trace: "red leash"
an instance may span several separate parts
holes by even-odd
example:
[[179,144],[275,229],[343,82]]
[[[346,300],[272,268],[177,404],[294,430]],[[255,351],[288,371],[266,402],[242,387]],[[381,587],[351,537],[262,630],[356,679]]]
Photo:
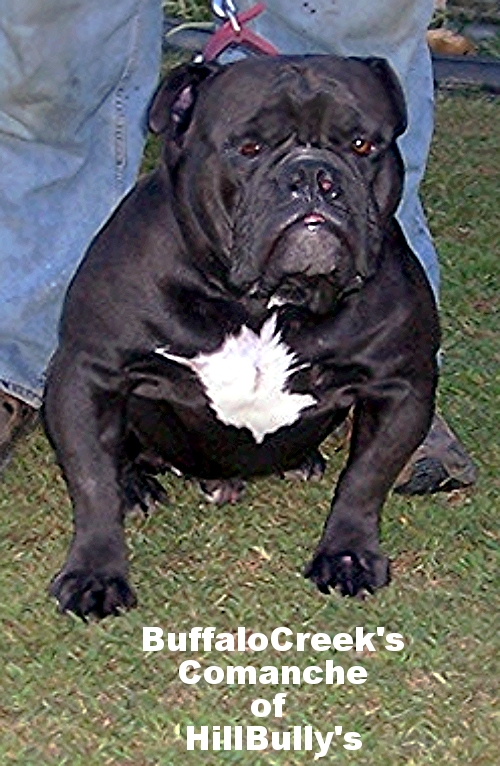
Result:
[[262,13],[266,8],[265,4],[259,2],[246,11],[232,15],[221,25],[211,37],[203,49],[203,60],[210,61],[216,59],[222,52],[233,46],[244,47],[256,53],[274,56],[279,55],[279,51],[268,41],[245,26],[246,23]]

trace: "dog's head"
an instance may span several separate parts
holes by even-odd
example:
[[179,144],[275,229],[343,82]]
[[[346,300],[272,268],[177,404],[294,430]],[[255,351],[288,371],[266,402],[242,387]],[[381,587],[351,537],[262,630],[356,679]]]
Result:
[[174,71],[160,87],[150,107],[149,122],[152,131],[165,137],[165,159],[170,171],[180,216],[190,236],[212,248],[228,287],[241,295],[253,294],[322,311],[339,295],[374,272],[384,230],[400,199],[404,171],[395,140],[405,129],[406,117],[402,89],[388,64],[380,59],[344,59],[332,56],[295,56],[245,60],[223,67],[211,65],[187,65]]

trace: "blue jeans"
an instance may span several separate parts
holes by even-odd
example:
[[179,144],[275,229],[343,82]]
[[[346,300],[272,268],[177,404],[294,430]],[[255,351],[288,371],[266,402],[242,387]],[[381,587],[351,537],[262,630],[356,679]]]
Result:
[[[426,165],[434,121],[433,77],[431,60],[425,37],[426,30],[433,13],[433,0],[310,0],[304,3],[291,0],[265,0],[267,10],[252,23],[254,30],[272,42],[281,53],[295,54],[316,53],[334,53],[345,56],[379,56],[387,59],[398,75],[404,91],[408,110],[408,127],[399,144],[406,171],[404,192],[397,216],[408,241],[423,266],[436,297],[439,290],[439,264],[419,197],[419,187]],[[255,0],[235,0],[241,11],[254,4]]]
[[40,405],[46,366],[57,343],[57,325],[66,288],[93,235],[134,182],[141,157],[145,132],[145,111],[158,77],[161,39],[161,9],[159,0],[18,0],[3,3],[0,12],[0,387],[35,407]]

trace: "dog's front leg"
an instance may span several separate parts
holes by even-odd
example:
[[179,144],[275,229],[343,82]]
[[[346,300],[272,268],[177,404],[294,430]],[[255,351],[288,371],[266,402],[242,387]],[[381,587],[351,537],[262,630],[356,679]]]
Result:
[[313,580],[321,592],[327,593],[338,585],[342,594],[351,596],[373,591],[389,582],[389,563],[387,557],[380,552],[379,541],[380,512],[387,495],[399,472],[424,437],[430,425],[430,404],[409,394],[385,400],[366,399],[358,404],[355,410],[350,452],[347,464],[339,480],[322,536],[313,559],[305,570],[305,576]]
[[44,407],[44,417],[49,437],[52,441],[67,484],[74,508],[74,535],[66,563],[51,583],[50,592],[57,598],[61,611],[71,611],[83,617],[92,613],[102,617],[133,606],[136,598],[127,581],[127,564],[123,525],[124,503],[119,483],[120,453],[123,442],[124,418],[124,399],[112,377],[96,369],[94,365],[72,359],[70,363],[60,356],[55,361],[49,374]]

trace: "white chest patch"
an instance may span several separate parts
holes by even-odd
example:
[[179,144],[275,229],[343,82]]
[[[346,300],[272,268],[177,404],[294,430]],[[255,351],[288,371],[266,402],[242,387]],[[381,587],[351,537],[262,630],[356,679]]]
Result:
[[282,341],[276,330],[276,319],[274,315],[264,323],[259,335],[244,325],[237,335],[228,336],[216,352],[209,354],[199,354],[191,359],[170,354],[166,348],[158,348],[155,352],[165,358],[187,366],[197,374],[204,388],[212,409],[223,424],[249,428],[257,443],[261,444],[266,435],[295,422],[299,417],[302,410],[317,403],[315,398],[308,394],[291,393],[285,389],[291,374],[304,366],[297,364],[296,355]]

